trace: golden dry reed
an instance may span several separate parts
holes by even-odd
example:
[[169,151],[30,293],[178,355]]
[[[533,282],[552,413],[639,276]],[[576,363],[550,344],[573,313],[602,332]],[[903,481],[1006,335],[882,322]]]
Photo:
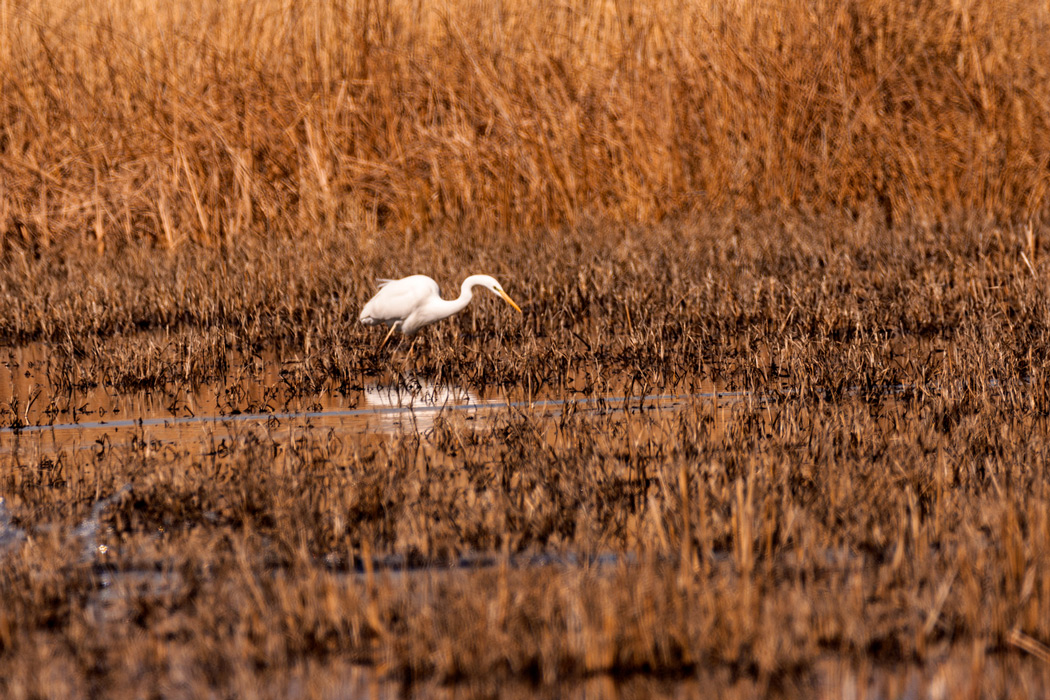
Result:
[[1050,4],[1019,0],[998,3],[930,0],[610,1],[567,3],[480,0],[416,1],[167,0],[0,0],[0,234],[45,243],[73,238],[154,240],[173,247],[188,239],[215,243],[251,233],[300,235],[320,229],[393,230],[413,238],[437,225],[504,231],[575,224],[583,217],[645,224],[702,210],[793,209],[818,212],[875,208],[888,222],[933,225],[961,215],[1005,223],[1043,220],[1050,172]]

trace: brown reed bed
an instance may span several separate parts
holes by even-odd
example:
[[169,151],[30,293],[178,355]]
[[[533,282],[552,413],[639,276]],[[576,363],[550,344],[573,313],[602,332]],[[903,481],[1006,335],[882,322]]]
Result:
[[591,217],[646,224],[699,211],[746,211],[780,206],[818,212],[875,208],[886,222],[928,226],[975,213],[1007,224],[1045,219],[1050,145],[1050,50],[1041,38],[1050,24],[1046,5],[1014,0],[1005,5],[891,0],[646,3],[492,3],[457,0],[438,7],[405,1],[296,4],[269,0],[92,3],[81,0],[9,0],[1,6],[0,43],[0,235],[44,244],[73,238],[104,246],[115,240],[150,240],[174,248],[189,240],[237,246],[255,234],[394,230],[410,242],[426,239],[435,224],[511,232],[577,224]]

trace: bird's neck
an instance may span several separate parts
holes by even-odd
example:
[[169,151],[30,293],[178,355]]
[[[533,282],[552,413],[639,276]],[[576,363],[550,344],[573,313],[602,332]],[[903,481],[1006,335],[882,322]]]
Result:
[[461,285],[461,291],[457,300],[463,300],[465,305],[472,299],[473,293],[473,287],[482,284],[483,276],[473,275],[465,278]]
[[435,310],[440,314],[440,318],[446,318],[455,314],[462,310],[471,302],[473,295],[473,287],[476,283],[472,277],[468,277],[461,285],[461,292],[457,298],[450,300],[441,299],[435,303]]

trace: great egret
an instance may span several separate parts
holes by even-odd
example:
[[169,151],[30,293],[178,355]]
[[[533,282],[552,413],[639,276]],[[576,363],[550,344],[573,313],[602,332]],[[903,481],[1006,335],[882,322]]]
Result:
[[380,280],[380,291],[369,300],[362,310],[359,318],[362,323],[369,326],[381,324],[389,325],[390,329],[380,347],[383,347],[394,331],[398,330],[407,335],[413,334],[424,326],[449,317],[465,308],[473,298],[472,288],[481,285],[501,297],[521,314],[521,309],[506,293],[496,279],[487,275],[471,275],[462,282],[460,296],[454,300],[441,299],[438,284],[431,278],[424,275],[413,275],[397,280]]

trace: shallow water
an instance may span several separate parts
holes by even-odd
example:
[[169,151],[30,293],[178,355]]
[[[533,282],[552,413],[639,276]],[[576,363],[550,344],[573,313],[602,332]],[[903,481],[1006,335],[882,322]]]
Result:
[[367,383],[360,390],[328,387],[312,396],[287,395],[281,379],[281,363],[272,357],[252,381],[207,382],[191,389],[168,387],[163,390],[123,392],[101,385],[79,390],[56,391],[49,379],[51,360],[47,347],[39,344],[0,352],[0,452],[30,459],[60,450],[102,450],[120,446],[158,450],[196,445],[199,452],[208,453],[224,440],[235,440],[250,434],[279,442],[291,441],[307,432],[322,432],[365,442],[403,433],[426,434],[442,416],[476,428],[511,412],[541,417],[558,415],[565,411],[589,413],[671,411],[702,401],[723,404],[754,398],[745,392],[727,392],[708,382],[704,391],[678,394],[590,396],[579,393],[531,395],[521,388],[497,389],[483,396],[468,388],[432,382],[409,373]]
[[[729,415],[734,406],[763,404],[794,393],[793,387],[783,385],[776,396],[729,390],[724,386],[691,378],[688,392],[632,393],[633,384],[627,376],[602,377],[606,385],[625,388],[615,395],[595,395],[571,389],[559,393],[534,393],[522,387],[497,387],[484,394],[467,387],[436,383],[410,373],[369,381],[359,388],[336,387],[328,383],[316,394],[304,395],[290,391],[282,376],[283,364],[276,356],[250,358],[251,369],[235,368],[224,381],[203,382],[192,388],[172,386],[151,390],[122,391],[100,384],[85,389],[57,390],[50,381],[55,357],[44,343],[0,350],[0,454],[31,462],[66,451],[129,449],[178,458],[187,452],[211,456],[249,438],[281,448],[309,435],[322,435],[346,445],[377,445],[403,434],[426,436],[439,420],[452,421],[458,430],[484,429],[510,417],[553,418],[566,414],[600,417],[611,414],[646,415],[647,423],[634,432],[666,426],[676,413],[703,404],[714,408],[719,416]],[[895,384],[876,390],[890,400],[909,387]]]

